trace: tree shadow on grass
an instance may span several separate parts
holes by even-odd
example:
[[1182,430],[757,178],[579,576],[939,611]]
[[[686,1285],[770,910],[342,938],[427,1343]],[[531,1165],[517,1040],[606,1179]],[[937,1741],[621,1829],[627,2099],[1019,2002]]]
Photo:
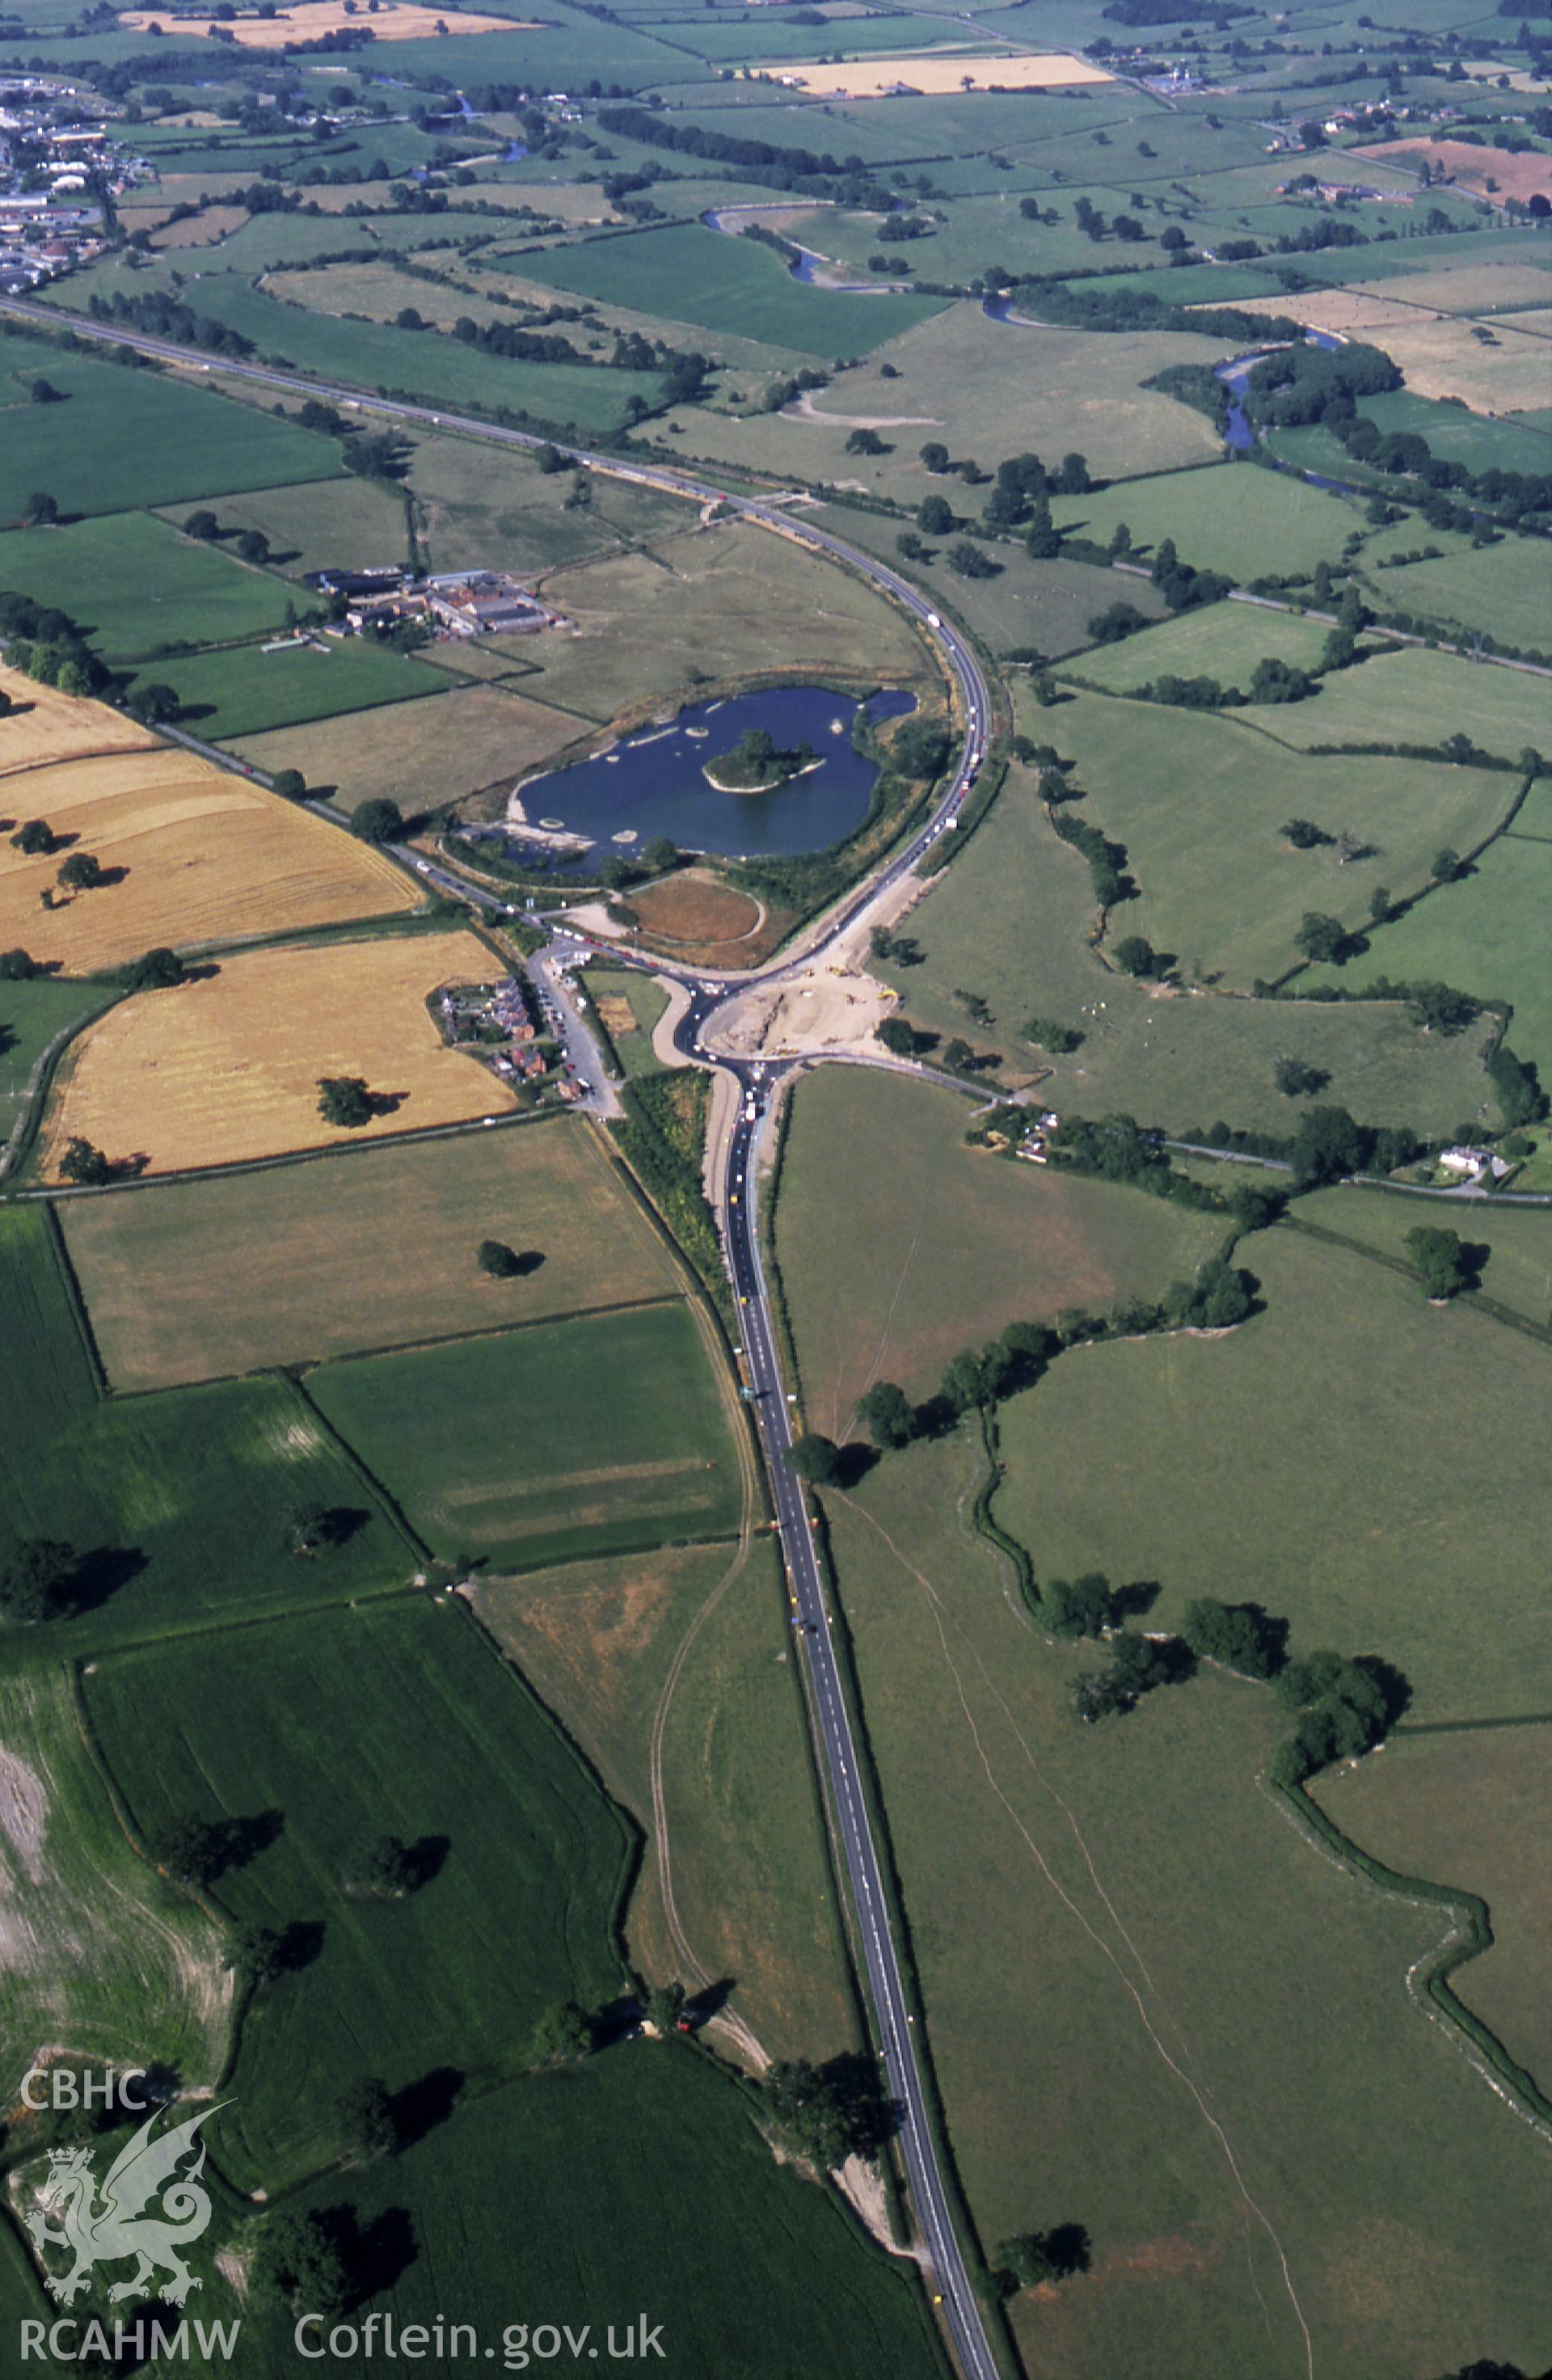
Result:
[[69,1616],[77,1617],[99,1609],[131,1580],[148,1567],[148,1557],[137,1547],[97,1546],[80,1556],[77,1562],[66,1604]]
[[394,2095],[390,2104],[401,2150],[415,2145],[453,2116],[467,2078],[462,2070],[448,2065],[431,2070]]

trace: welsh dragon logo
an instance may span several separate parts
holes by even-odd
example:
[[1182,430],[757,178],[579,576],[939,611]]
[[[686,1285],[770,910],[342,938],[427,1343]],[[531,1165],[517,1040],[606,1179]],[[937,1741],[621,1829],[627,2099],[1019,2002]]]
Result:
[[[51,2295],[67,2306],[91,2284],[94,2266],[135,2257],[138,2265],[131,2277],[108,2289],[114,2303],[148,2289],[161,2272],[168,2276],[158,2294],[177,2307],[202,2283],[189,2273],[181,2252],[201,2237],[212,2219],[211,2198],[198,2180],[204,2168],[205,2148],[194,2136],[216,2108],[209,2107],[173,2129],[155,2133],[158,2113],[153,2113],[115,2158],[99,2191],[90,2152],[79,2146],[50,2151],[50,2172],[25,2223],[42,2260],[50,2248],[73,2251],[75,2263],[63,2274],[44,2274]],[[160,2213],[145,2212],[160,2195]],[[191,2155],[196,2160],[180,2174],[179,2166]]]

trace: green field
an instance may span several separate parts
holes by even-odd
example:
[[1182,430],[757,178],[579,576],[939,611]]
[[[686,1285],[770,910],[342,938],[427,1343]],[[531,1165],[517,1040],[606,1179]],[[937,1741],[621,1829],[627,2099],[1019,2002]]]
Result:
[[455,339],[321,313],[284,302],[236,274],[203,275],[198,286],[200,309],[252,340],[266,358],[280,357],[300,369],[375,390],[407,392],[426,400],[485,412],[506,411],[584,434],[619,429],[633,395],[650,404],[658,390],[652,373],[594,368],[575,363],[533,364],[507,360],[467,346]]
[[101,986],[40,978],[26,981],[0,983],[0,1135],[9,1135],[26,1105],[28,1086],[34,1067],[54,1039],[91,1015],[104,997]]
[[652,1033],[668,1006],[668,993],[661,983],[633,969],[596,966],[588,968],[581,978],[590,997],[627,1002],[635,1026],[624,1030],[617,1023],[607,1027],[612,1047],[626,1077],[662,1071],[652,1046]]
[[[967,1541],[963,1517],[984,1464],[963,1435],[885,1462],[847,1505],[830,1504],[836,1564],[927,2009],[928,2034],[962,2179],[984,2243],[1057,2221],[1083,2222],[1094,2243],[1090,2277],[1016,2300],[1012,2317],[1028,2367],[1053,2380],[1146,2371],[1151,2380],[1327,2370],[1389,2380],[1455,2368],[1483,2344],[1534,2371],[1552,2307],[1535,2240],[1547,2200],[1543,2146],[1406,1996],[1407,1969],[1448,1931],[1447,1913],[1377,1896],[1303,1840],[1255,1780],[1278,1730],[1263,1690],[1213,1673],[1157,1695],[1110,1730],[1073,1727],[1065,1691],[1095,1650],[1048,1646],[1022,1616],[1003,1562]],[[1282,1603],[1281,1548],[1262,1510],[1249,1534],[1227,1539],[1221,1515],[1252,1500],[1263,1465],[1301,1488],[1289,1520],[1303,1551],[1322,1533],[1337,1643],[1359,1645],[1366,1537],[1331,1488],[1361,1475],[1385,1512],[1397,1433],[1364,1431],[1376,1468],[1357,1463],[1350,1427],[1335,1458],[1300,1465],[1285,1364],[1255,1394],[1192,1407],[1188,1454],[1180,1452],[1178,1384],[1158,1365],[1234,1366],[1240,1335],[1228,1342],[1144,1342],[1063,1357],[1043,1388],[1002,1409],[1003,1521],[1016,1512],[1043,1573],[1104,1566],[1114,1580],[1163,1580],[1158,1627],[1198,1590]],[[1142,1391],[1073,1408],[1072,1381],[1100,1366],[1146,1374]],[[1456,1542],[1476,1644],[1480,1538],[1468,1519]],[[1328,1360],[1313,1389],[1322,1400],[1347,1377]],[[1409,1397],[1400,1428],[1420,1427]],[[1437,1413],[1459,1410],[1441,1385]]]
[[1222,1245],[1225,1222],[1104,1184],[1063,1176],[964,1145],[972,1105],[953,1093],[891,1075],[830,1067],[805,1080],[794,1097],[775,1212],[781,1272],[800,1354],[806,1426],[843,1439],[851,1433],[856,1400],[875,1378],[896,1381],[917,1399],[933,1392],[951,1356],[998,1333],[1012,1319],[1050,1319],[1063,1306],[1101,1312],[1122,1295],[1155,1296]]
[[[1247,690],[1257,662],[1272,656],[1294,667],[1316,668],[1328,632],[1326,625],[1250,604],[1227,601],[1184,613],[1110,646],[1097,647],[1068,663],[1071,674],[1112,694],[1131,693],[1163,674],[1215,676],[1223,687]],[[1283,717],[1312,706],[1282,706],[1271,722],[1274,734]],[[1122,577],[1116,583],[1119,600],[1132,601],[1129,582]],[[1259,721],[1271,715],[1257,709],[1251,715]]]
[[[1518,797],[1518,781],[1510,774],[1392,758],[1304,759],[1228,714],[1222,717],[1084,695],[1050,715],[1060,750],[1076,761],[1076,779],[1088,792],[1084,814],[1125,845],[1141,896],[1115,912],[1108,935],[1144,934],[1157,949],[1171,952],[1188,979],[1226,978],[1237,988],[1279,977],[1296,963],[1295,934],[1306,911],[1335,915],[1352,933],[1365,925],[1371,891],[1384,884],[1398,897],[1423,890],[1441,845],[1468,852],[1500,826]],[[1333,839],[1327,846],[1297,851],[1279,831],[1295,817],[1309,820]],[[1372,856],[1343,863],[1334,839],[1351,830],[1372,846]]]
[[1390,1738],[1384,1762],[1368,1761],[1323,1779],[1316,1797],[1337,1824],[1375,1856],[1400,1872],[1463,1884],[1487,1902],[1494,1938],[1491,1949],[1459,1972],[1455,1986],[1461,1998],[1493,2030],[1517,2061],[1537,2074],[1544,2087],[1552,2070],[1552,2026],[1543,1982],[1552,1942],[1545,1869],[1533,1848],[1546,1838],[1548,1763],[1544,1724],[1426,1737],[1400,1730]]
[[844,294],[795,282],[781,258],[758,243],[723,236],[700,224],[670,225],[539,251],[521,260],[528,278],[602,302],[623,303],[714,330],[726,330],[812,356],[855,355],[875,348],[942,309],[943,299]]
[[[950,541],[927,546],[928,561],[912,565],[912,575],[928,589],[944,610],[964,624],[993,652],[1030,649],[1051,657],[1073,654],[1090,646],[1089,620],[1120,599],[1129,602],[1146,618],[1166,618],[1165,601],[1146,580],[1113,575],[1106,567],[1075,560],[1032,561],[1021,545],[1006,542],[988,549],[998,575],[981,579],[962,578],[949,564]],[[895,517],[833,503],[817,510],[818,523],[896,566],[901,523]]]
[[[91,1718],[138,1828],[152,1830],[187,1814],[219,1823],[276,1814],[252,1854],[217,1878],[212,1895],[240,1923],[321,1927],[318,1956],[266,1988],[245,2022],[229,2108],[212,2140],[223,2166],[244,2189],[297,2180],[338,2150],[333,2099],[364,2071],[403,2093],[443,2067],[480,2082],[520,2066],[533,2023],[551,2000],[571,1997],[596,2008],[624,1981],[610,1942],[611,1912],[628,1861],[627,1830],[544,1713],[459,1609],[424,1598],[372,1611],[337,1610],[251,1633],[126,1653],[103,1661],[86,1687]],[[430,1879],[398,1901],[350,1890],[345,1876],[364,1845],[386,1832],[420,1850]]]
[[[1172,1625],[1190,1594],[1248,1595],[1291,1621],[1296,1641],[1381,1653],[1408,1677],[1414,1721],[1476,1719],[1517,1711],[1549,1655],[1548,1616],[1526,1596],[1542,1516],[1527,1467],[1548,1358],[1534,1340],[1465,1307],[1431,1308],[1412,1283],[1358,1255],[1285,1231],[1242,1243],[1240,1259],[1259,1278],[1266,1311],[1221,1342],[1177,1337],[1085,1350],[1003,1412],[1003,1438],[1012,1476],[997,1510],[1048,1576],[1090,1566],[1163,1582],[1152,1625]],[[1083,1448],[1109,1448],[1097,1500]],[[1182,1480],[1180,1498],[1160,1497],[1160,1481]],[[1461,1629],[1469,1629],[1470,1661],[1461,1658]]]
[[685,504],[600,474],[592,477],[590,501],[585,507],[567,506],[574,489],[571,474],[543,474],[529,458],[466,439],[432,436],[418,438],[408,480],[420,534],[437,570],[493,566],[521,573],[547,570],[605,554],[651,537],[691,526],[693,516]]
[[1340,981],[1357,989],[1382,973],[1396,980],[1441,979],[1483,998],[1512,1002],[1510,1040],[1521,1056],[1537,1062],[1545,1080],[1552,1081],[1552,985],[1546,964],[1546,921],[1552,901],[1552,844],[1510,832],[1483,855],[1466,878],[1421,901],[1402,917],[1373,936],[1370,952],[1340,972],[1315,968],[1302,982]]
[[1458,732],[1495,756],[1514,759],[1526,746],[1552,749],[1552,681],[1522,672],[1414,649],[1375,653],[1360,666],[1328,675],[1316,697],[1297,704],[1247,707],[1241,718],[1301,750],[1318,744],[1397,743],[1440,744]]
[[1431,544],[1443,548],[1443,558],[1381,571],[1369,568],[1366,553],[1361,560],[1373,604],[1483,631],[1503,643],[1522,650],[1541,650],[1546,641],[1546,563],[1536,540],[1513,536],[1480,549],[1444,531],[1422,537],[1410,530],[1388,533],[1387,549],[1411,551]]
[[[782,1657],[790,1626],[781,1567],[769,1544],[746,1551],[723,1545],[579,1562],[479,1586],[476,1609],[643,1829],[643,1858],[625,1926],[632,1962],[649,1979],[736,1977],[732,2010],[772,2056],[827,2057],[851,2041],[855,2017],[846,1993],[832,1887],[806,1749],[806,1726],[795,1671]],[[654,1827],[652,1748],[657,1738],[662,1835]]]
[[[642,2042],[479,2099],[388,2167],[355,2181],[348,2193],[363,2230],[379,2224],[394,2238],[406,2197],[417,2211],[411,2257],[389,2267],[397,2277],[373,2308],[391,2306],[396,2325],[461,2320],[516,2354],[546,2322],[593,2323],[594,2352],[603,2356],[611,2323],[618,2347],[644,2318],[675,2380],[810,2380],[818,2372],[844,2372],[845,2380],[941,2380],[945,2369],[914,2273],[877,2252],[837,2203],[771,2159],[729,2080],[684,2047]],[[266,2330],[277,2365],[292,2353],[290,2323]],[[313,2204],[337,2204],[340,2181],[333,2177],[313,2193]],[[336,2368],[368,2375],[371,2362],[348,2356]]]
[[[155,1388],[473,1332],[674,1293],[680,1280],[670,1256],[588,1124],[559,1117],[515,1130],[450,1142],[360,1149],[340,1159],[195,1184],[156,1185],[129,1196],[67,1202],[62,1210],[67,1247],[110,1381],[119,1390]],[[483,1238],[497,1238],[537,1263],[518,1281],[494,1281],[478,1270],[475,1253]],[[394,1248],[392,1269],[382,1268],[384,1221]]]
[[[1033,450],[1057,467],[1067,451],[1082,451],[1096,477],[1123,479],[1218,459],[1221,443],[1208,419],[1143,384],[1169,363],[1217,361],[1220,346],[1193,334],[1127,333],[1097,339],[1075,331],[1025,328],[991,322],[976,303],[960,302],[934,312],[815,395],[804,416],[762,413],[738,419],[682,408],[667,417],[683,430],[683,452],[882,495],[914,509],[928,493],[942,493],[959,512],[978,515],[988,491],[928,474],[918,456],[922,443],[940,439],[955,460],[972,458],[989,473],[1003,457]],[[879,458],[845,452],[849,432],[865,421],[876,423],[889,453]],[[915,302],[879,296],[844,301],[868,310]],[[722,238],[718,249],[764,256],[755,244]],[[607,243],[597,252],[624,255],[635,241]]]
[[[55,346],[0,332],[0,520],[14,521],[30,492],[53,493],[64,516],[91,515],[216,497],[233,491],[332,478],[341,469],[337,443],[243,407],[156,370],[139,370],[67,353]],[[38,377],[46,377],[67,398],[64,407],[29,404],[26,392]]]
[[1350,502],[1279,473],[1225,464],[1214,468],[1129,480],[1092,496],[1057,497],[1050,509],[1057,527],[1107,545],[1117,526],[1124,522],[1142,560],[1165,538],[1173,539],[1180,555],[1194,567],[1220,570],[1243,585],[1268,572],[1311,575],[1320,559],[1336,564],[1347,537],[1362,525],[1361,512]]
[[737,1453],[693,1310],[679,1303],[543,1325],[524,1331],[326,1366],[309,1382],[321,1409],[395,1496],[428,1541],[443,1555],[477,1557],[499,1569],[726,1534],[737,1525],[740,1507]]
[[443,680],[417,660],[359,638],[330,638],[323,647],[302,646],[267,653],[258,645],[161,660],[141,671],[142,677],[171,686],[180,702],[183,723],[204,739],[226,739],[443,692]]
[[1486,1252],[1481,1284],[1485,1297],[1543,1327],[1552,1318],[1552,1214],[1546,1209],[1470,1206],[1463,1211],[1443,1210],[1411,1196],[1379,1195],[1343,1185],[1300,1198],[1293,1210],[1295,1219],[1338,1233],[1408,1266],[1413,1261],[1404,1244],[1407,1232],[1421,1224],[1446,1223],[1473,1246]]
[[15,2101],[24,2071],[43,2044],[58,2041],[84,2058],[118,2064],[166,2064],[192,2084],[212,2082],[222,2065],[232,1986],[218,1966],[222,1946],[216,1928],[191,1900],[163,1884],[127,1844],[80,1724],[68,1666],[44,1659],[0,1682],[0,1737],[7,1782],[6,1824],[0,1844],[6,1986],[0,2025],[0,2067],[8,2103]]
[[[97,1399],[84,1340],[55,1257],[47,1212],[31,1205],[0,1211],[0,1274],[8,1322],[8,1363],[0,1373],[0,1501],[6,1547],[34,1535],[64,1538],[82,1560],[79,1616],[54,1623],[47,1641],[73,1650],[83,1642],[275,1609],[394,1584],[413,1567],[413,1553],[288,1379],[273,1376],[242,1384],[109,1402]],[[324,1559],[298,1560],[286,1542],[287,1508],[317,1503],[348,1515],[347,1535]],[[37,1640],[23,1631],[6,1632],[6,1655],[18,1658]]]
[[[1058,841],[1036,796],[1032,772],[1014,768],[988,819],[911,916],[906,929],[923,953],[919,965],[881,967],[915,1023],[1001,1054],[1005,1077],[1019,1082],[1037,1074],[1042,1096],[1057,1109],[1097,1117],[1117,1109],[1175,1130],[1209,1125],[1216,1119],[1283,1134],[1293,1128],[1296,1111],[1274,1087],[1273,1068],[1280,1054],[1294,1054],[1328,1075],[1328,1096],[1369,1122],[1407,1123],[1419,1132],[1451,1133],[1490,1099],[1482,1066],[1486,1026],[1442,1040],[1409,1024],[1400,1005],[1251,1002],[1206,993],[1161,997],[1104,967],[1085,941],[1096,918],[1086,866]],[[1053,1019],[1085,1035],[1075,1054],[1052,1060],[1022,1042],[1020,1028],[1032,1014]],[[1077,706],[1027,713],[1023,722],[1038,737],[1055,731],[1059,748],[1071,749],[1063,729]],[[974,1027],[954,993],[963,989],[986,999],[994,1015],[990,1029]],[[1378,955],[1364,965],[1400,978],[1437,974],[1437,965],[1402,966]],[[1096,820],[1113,833],[1119,826],[1096,797]],[[1153,712],[1170,732],[1189,713]],[[1132,932],[1138,904],[1119,911]]]
[[[293,577],[324,567],[356,567],[374,564],[402,565],[408,559],[403,497],[382,483],[353,474],[327,483],[271,488],[224,500],[217,508],[223,528],[257,528],[270,540],[274,565]],[[181,510],[168,516],[176,522],[185,516]]]
[[14,530],[0,542],[0,575],[7,586],[68,613],[109,660],[147,659],[181,645],[215,645],[280,628],[291,593],[282,581],[228,557],[220,548],[182,538],[171,527],[140,514],[119,513],[57,529]]

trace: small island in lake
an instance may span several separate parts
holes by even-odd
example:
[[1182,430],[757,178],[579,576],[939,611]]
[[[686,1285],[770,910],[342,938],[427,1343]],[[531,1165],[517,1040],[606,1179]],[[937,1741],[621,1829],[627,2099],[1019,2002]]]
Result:
[[729,751],[709,759],[702,769],[707,781],[718,791],[734,794],[755,794],[772,790],[822,765],[822,760],[806,740],[793,748],[780,749],[769,730],[750,727]]

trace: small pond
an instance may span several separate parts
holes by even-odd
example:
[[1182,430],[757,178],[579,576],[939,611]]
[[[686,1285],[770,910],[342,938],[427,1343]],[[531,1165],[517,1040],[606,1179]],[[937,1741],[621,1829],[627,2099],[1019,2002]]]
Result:
[[[867,817],[879,769],[851,743],[853,724],[861,710],[876,722],[914,710],[916,698],[905,690],[879,691],[862,704],[854,697],[812,685],[769,689],[685,708],[672,724],[647,728],[595,758],[527,781],[521,789],[522,808],[531,827],[559,828],[625,856],[655,836],[667,836],[683,849],[733,856],[791,856],[831,845],[857,829]],[[770,792],[745,795],[718,791],[702,774],[706,763],[728,752],[751,727],[768,730],[780,751],[811,745],[818,765]],[[516,827],[505,836],[512,855],[531,858],[534,847]],[[587,856],[578,851],[568,856],[572,866]]]

